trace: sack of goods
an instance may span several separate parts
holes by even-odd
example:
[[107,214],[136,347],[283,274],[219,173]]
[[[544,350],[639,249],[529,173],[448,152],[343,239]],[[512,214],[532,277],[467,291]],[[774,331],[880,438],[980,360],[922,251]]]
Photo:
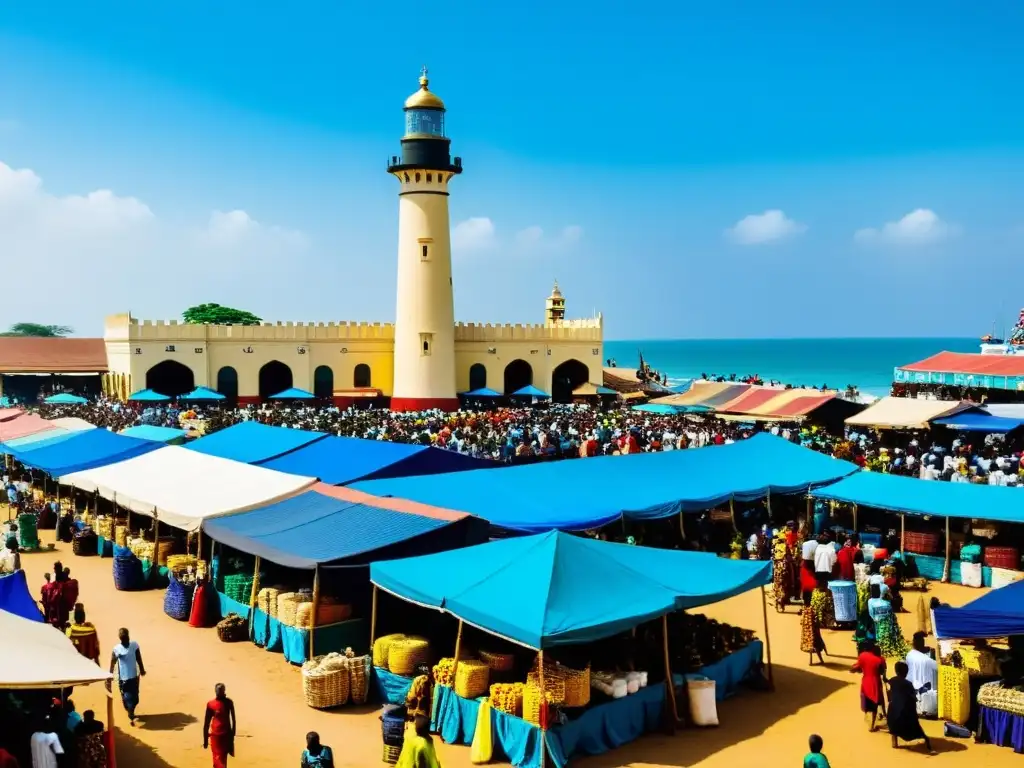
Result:
[[346,705],[350,700],[351,683],[348,658],[342,654],[332,653],[325,656],[317,657],[303,664],[302,669],[303,692],[307,705],[313,708],[324,709]]
[[696,726],[718,726],[719,722],[717,714],[716,691],[715,681],[697,676],[687,676],[687,687],[691,719]]
[[[316,626],[321,627],[346,621],[352,617],[352,605],[339,602],[333,598],[321,597],[316,614]],[[295,626],[306,629],[310,628],[313,611],[312,601],[299,604],[296,611]]]
[[171,578],[165,591],[164,606],[165,615],[180,621],[189,620],[195,588],[191,585],[186,586],[176,578]]
[[271,586],[262,588],[258,591],[257,598],[257,608],[267,615],[273,618],[277,618],[278,602],[278,598],[283,590],[281,587]]
[[352,704],[361,705],[365,703],[368,695],[369,683],[372,667],[372,660],[370,655],[356,656],[351,648],[347,648],[345,654],[348,659],[350,682],[350,697]]
[[219,639],[224,642],[239,642],[248,639],[248,621],[234,613],[230,613],[216,625],[216,629]]
[[378,637],[373,643],[372,656],[373,665],[379,668],[388,669],[388,661],[390,646],[395,642],[406,637],[403,633],[395,633]]
[[428,642],[425,638],[410,636],[396,640],[389,645],[388,654],[388,669],[394,674],[406,677],[410,677],[416,674],[418,667],[429,662],[430,654],[430,647]]

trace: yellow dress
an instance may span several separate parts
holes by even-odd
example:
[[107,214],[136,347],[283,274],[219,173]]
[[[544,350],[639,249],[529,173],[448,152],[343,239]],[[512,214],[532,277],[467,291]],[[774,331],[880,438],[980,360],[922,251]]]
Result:
[[422,736],[412,735],[405,738],[396,768],[420,768],[424,766],[428,768],[441,768],[440,763],[437,758],[433,742]]

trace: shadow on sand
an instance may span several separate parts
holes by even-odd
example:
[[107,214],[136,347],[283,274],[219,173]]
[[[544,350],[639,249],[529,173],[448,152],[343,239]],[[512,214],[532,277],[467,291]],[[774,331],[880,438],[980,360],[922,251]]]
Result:
[[[630,762],[634,764],[649,764],[671,766],[691,766],[699,763],[721,750],[740,742],[757,737],[779,720],[823,700],[849,684],[801,669],[776,665],[774,671],[776,690],[772,692],[756,692],[744,689],[734,698],[720,704],[719,713],[723,728],[692,728],[681,730],[673,736],[658,734],[645,735],[628,746]],[[603,755],[578,760],[581,768],[620,768],[623,763],[623,755],[614,751]]]
[[171,764],[157,754],[156,749],[138,740],[129,732],[118,727],[115,729],[116,759],[117,765],[132,768],[173,768]]
[[181,731],[187,726],[197,722],[197,718],[191,715],[178,712],[172,713],[164,713],[144,715],[139,715],[137,719],[142,729],[153,731]]

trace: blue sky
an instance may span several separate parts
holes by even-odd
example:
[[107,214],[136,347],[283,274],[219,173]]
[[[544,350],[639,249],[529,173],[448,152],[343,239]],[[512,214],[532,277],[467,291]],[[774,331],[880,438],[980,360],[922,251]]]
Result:
[[175,317],[192,302],[213,301],[243,306],[271,320],[393,319],[397,188],[383,169],[402,132],[401,106],[424,63],[449,109],[448,130],[467,170],[451,191],[457,317],[466,321],[536,322],[556,277],[575,317],[604,311],[608,338],[970,335],[1014,319],[1024,300],[1024,112],[1019,77],[1024,68],[1024,5],[1014,2],[863,2],[845,8],[815,2],[639,4],[624,16],[621,2],[520,3],[516,7],[472,2],[390,3],[371,10],[347,10],[338,2],[179,2],[173,5],[56,1],[0,5],[0,255],[34,281],[42,267],[49,296],[7,290],[0,325],[23,320],[69,323],[81,333],[100,333],[104,314],[129,310],[143,318]]

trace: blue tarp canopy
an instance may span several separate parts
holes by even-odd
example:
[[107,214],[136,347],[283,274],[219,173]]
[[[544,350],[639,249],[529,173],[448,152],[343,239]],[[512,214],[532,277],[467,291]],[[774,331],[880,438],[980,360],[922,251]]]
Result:
[[510,396],[521,397],[546,398],[550,398],[549,394],[532,385],[528,385],[514,392]]
[[46,398],[45,398],[44,402],[48,404],[85,404],[89,402],[86,398],[69,393],[59,393]]
[[316,396],[312,393],[298,388],[292,387],[270,396],[270,399],[315,399]]
[[962,431],[973,431],[994,434],[1005,434],[1024,425],[1024,420],[1016,418],[1009,418],[992,415],[985,412],[972,412],[968,411],[956,415],[935,419],[932,424]]
[[197,452],[251,464],[265,461],[326,438],[326,433],[315,432],[281,427],[268,426],[254,421],[244,421],[196,440],[185,447]]
[[184,430],[168,427],[145,425],[140,425],[127,428],[120,432],[121,435],[138,439],[153,441],[162,443],[183,442],[188,433]]
[[256,555],[286,567],[307,569],[322,565],[336,564],[358,558],[365,564],[369,559],[366,555],[468,519],[467,515],[426,516],[340,499],[315,491],[310,491],[286,500],[245,512],[204,521],[204,532],[215,540],[241,551]]
[[938,639],[990,639],[1024,634],[1024,581],[1019,581],[1000,588],[995,589],[959,608],[944,606],[936,607],[933,612],[935,634]]
[[598,527],[623,517],[642,520],[669,517],[685,511],[703,511],[732,499],[751,502],[768,494],[804,492],[815,486],[833,482],[858,470],[855,465],[823,455],[766,433],[733,444],[696,449],[561,461],[444,475],[365,482],[353,486],[374,495],[398,497],[469,512],[500,527],[531,532],[555,529],[575,531]]
[[463,397],[492,398],[499,398],[503,396],[501,393],[487,387],[483,387],[463,393]]
[[199,386],[188,393],[177,398],[183,401],[217,401],[226,399],[224,395],[207,387]]
[[1008,522],[1024,522],[1024,492],[1019,488],[921,480],[917,478],[861,471],[832,485],[815,490],[811,494],[816,498],[832,500],[909,514],[990,520]]
[[633,406],[630,410],[661,415],[675,415],[686,410],[682,407],[665,404],[647,403]]
[[8,449],[11,455],[26,466],[41,470],[55,477],[108,465],[142,455],[163,447],[161,444],[117,434],[104,429],[97,428],[74,433],[67,439],[41,447],[31,446],[24,449]]
[[675,610],[692,608],[713,603],[771,582],[770,562],[728,560],[708,553],[656,549],[606,542],[554,531],[539,535],[513,538],[421,557],[372,563],[370,573],[373,584],[403,599],[450,613],[472,625],[534,649],[592,641],[608,637]]
[[0,609],[32,621],[43,622],[44,618],[27,586],[26,574],[22,569],[11,574],[0,577]]
[[130,401],[143,402],[166,402],[172,399],[168,396],[157,392],[151,389],[146,389],[134,393],[128,398]]
[[484,469],[499,466],[492,462],[433,447],[335,436],[329,436],[272,459],[259,462],[260,466],[282,472],[316,477],[328,485],[342,485],[366,479],[405,477],[441,473],[461,473],[466,470]]

